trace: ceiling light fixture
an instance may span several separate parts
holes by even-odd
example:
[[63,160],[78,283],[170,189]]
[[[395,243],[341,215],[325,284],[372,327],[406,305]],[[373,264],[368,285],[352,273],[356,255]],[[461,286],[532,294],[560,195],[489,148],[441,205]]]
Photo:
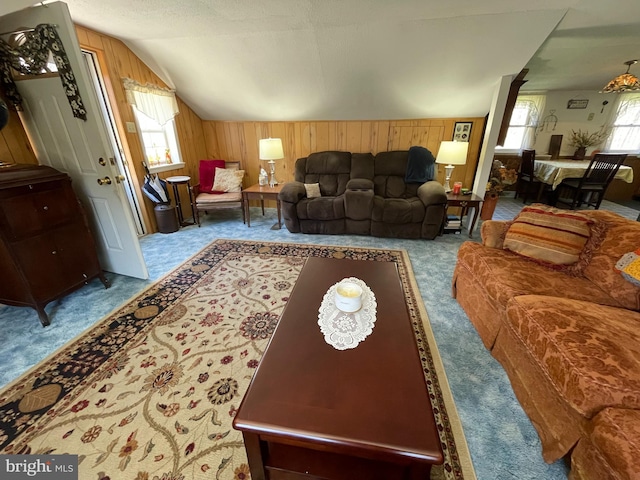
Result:
[[627,71],[623,74],[619,75],[610,81],[599,93],[618,93],[627,91],[640,90],[640,82],[638,77],[629,73],[630,66],[636,64],[639,60],[631,60],[623,63],[627,66]]

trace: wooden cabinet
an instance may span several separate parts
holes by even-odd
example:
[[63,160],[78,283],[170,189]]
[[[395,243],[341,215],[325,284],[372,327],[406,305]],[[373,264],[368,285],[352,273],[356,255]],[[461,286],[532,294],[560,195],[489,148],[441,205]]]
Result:
[[2,274],[0,285],[0,303],[18,306],[29,306],[35,309],[43,326],[49,325],[49,320],[44,308],[46,304],[79,288],[97,276],[108,289],[109,285],[100,267],[92,234],[88,227],[84,213],[71,186],[71,180],[67,175],[50,167],[30,165],[12,165],[0,168],[0,270]]

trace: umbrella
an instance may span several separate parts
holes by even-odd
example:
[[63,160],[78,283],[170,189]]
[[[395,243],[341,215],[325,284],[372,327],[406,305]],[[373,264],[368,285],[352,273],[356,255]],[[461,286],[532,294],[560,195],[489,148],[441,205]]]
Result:
[[162,179],[156,174],[146,174],[143,186],[143,192],[149,199],[155,203],[170,203],[166,181]]

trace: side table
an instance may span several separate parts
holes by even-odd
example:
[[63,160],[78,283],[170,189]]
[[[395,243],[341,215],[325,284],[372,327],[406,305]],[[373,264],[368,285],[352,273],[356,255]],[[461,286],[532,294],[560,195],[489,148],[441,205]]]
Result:
[[[196,225],[196,219],[193,199],[189,176],[173,176],[165,179],[172,186],[175,199],[180,226]],[[191,221],[187,222],[184,217],[179,192],[179,185],[186,185],[192,214]]]
[[478,219],[483,198],[474,194],[462,195],[463,194],[456,195],[450,192],[451,193],[447,193],[447,208],[452,207],[461,207],[462,210],[460,216],[461,221],[466,214],[468,216],[469,207],[475,209],[469,230],[469,237],[472,237],[474,227]]
[[[264,200],[275,200],[277,207],[278,225],[277,229],[281,229],[281,206],[278,197],[283,185],[282,184],[271,187],[268,185],[262,185],[256,184],[242,190],[243,202],[245,213],[245,217],[247,222],[247,226],[250,227],[250,215],[249,200],[253,199],[257,199],[261,201],[262,213],[264,216]],[[271,229],[276,229],[275,224]]]

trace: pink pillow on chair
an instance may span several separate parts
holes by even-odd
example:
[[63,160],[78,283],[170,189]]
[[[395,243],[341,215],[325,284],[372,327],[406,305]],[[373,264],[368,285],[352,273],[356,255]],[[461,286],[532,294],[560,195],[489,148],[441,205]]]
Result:
[[200,160],[199,167],[199,174],[200,192],[207,193],[221,193],[219,192],[212,192],[212,188],[214,183],[215,173],[215,168],[225,168],[225,160]]

